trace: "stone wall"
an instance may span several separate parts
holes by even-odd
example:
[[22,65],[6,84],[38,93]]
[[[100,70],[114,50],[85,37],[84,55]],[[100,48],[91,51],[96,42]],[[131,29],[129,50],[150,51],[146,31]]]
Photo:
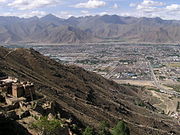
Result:
[[24,96],[24,90],[23,85],[19,84],[15,83],[17,84],[13,84],[12,87],[12,95],[15,97],[20,97]]

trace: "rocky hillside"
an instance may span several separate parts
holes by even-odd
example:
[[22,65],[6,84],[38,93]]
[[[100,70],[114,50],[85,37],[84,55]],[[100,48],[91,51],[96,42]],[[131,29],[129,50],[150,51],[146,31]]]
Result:
[[97,129],[101,121],[105,120],[109,122],[112,128],[119,120],[123,120],[127,123],[129,128],[132,135],[168,135],[172,132],[175,132],[176,134],[180,134],[180,129],[178,124],[170,118],[164,115],[158,114],[156,109],[150,104],[142,100],[139,95],[144,88],[134,86],[126,85],[119,85],[112,81],[107,80],[104,78],[96,74],[75,66],[63,65],[49,58],[44,56],[32,49],[17,49],[11,50],[1,47],[0,50],[0,71],[9,75],[16,77],[21,80],[28,80],[35,83],[36,88],[37,92],[42,94],[46,96],[50,101],[54,100],[58,103],[60,108],[71,114],[80,121],[84,125],[88,125]]
[[160,18],[147,18],[123,17],[115,15],[94,16],[80,17],[79,18],[71,17],[67,19],[62,19],[50,14],[41,18],[35,17],[24,19],[26,18],[10,17],[0,17],[0,42],[3,43],[64,43],[75,43],[98,42],[105,42],[109,41],[124,42],[139,42],[162,43],[179,43],[180,35],[180,21],[167,20],[163,20]]

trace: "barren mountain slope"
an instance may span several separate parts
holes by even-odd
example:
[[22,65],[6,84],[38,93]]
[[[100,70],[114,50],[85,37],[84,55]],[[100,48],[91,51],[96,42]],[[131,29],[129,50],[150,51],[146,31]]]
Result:
[[[139,92],[144,90],[140,87],[125,85],[119,85],[112,81],[107,80],[104,78],[94,73],[90,72],[78,67],[71,65],[63,65],[49,58],[44,56],[32,49],[19,49],[11,50],[1,47],[0,50],[0,70],[6,73],[10,76],[16,77],[22,80],[28,80],[35,83],[36,89],[39,93],[46,95],[48,99],[52,100],[56,100],[61,107],[70,113],[71,113],[83,123],[83,124],[98,128],[100,121],[105,120],[109,121],[112,127],[118,122],[116,121],[123,119],[128,125],[130,129],[132,135],[168,135],[172,131],[177,132],[175,133],[180,134],[180,129],[176,122],[166,116],[162,115],[156,113],[156,109],[152,107],[149,103],[142,101],[138,95]],[[137,101],[145,106],[143,107],[136,105]]]
[[35,17],[28,18],[8,17],[4,17],[0,16],[0,42],[3,43],[58,43],[56,44],[63,43],[70,43],[105,42],[113,41],[114,42],[131,42],[168,43],[179,43],[180,35],[180,21],[168,20],[163,20],[160,18],[146,18],[144,17],[140,18],[130,17],[126,17],[114,15],[93,16],[81,17],[71,17],[67,19],[62,19],[50,14],[41,18]]

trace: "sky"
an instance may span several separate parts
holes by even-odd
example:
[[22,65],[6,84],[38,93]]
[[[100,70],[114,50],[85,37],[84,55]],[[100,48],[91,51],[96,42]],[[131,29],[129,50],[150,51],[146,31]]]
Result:
[[98,15],[102,15],[107,14],[111,15],[116,14],[122,16],[148,17],[160,17],[164,19],[171,19],[180,20],[180,0],[0,0],[0,16],[15,16],[22,17],[26,18],[36,16],[40,17],[44,16],[48,14],[52,14],[62,18],[68,18],[72,16],[76,16],[77,17],[81,16]]

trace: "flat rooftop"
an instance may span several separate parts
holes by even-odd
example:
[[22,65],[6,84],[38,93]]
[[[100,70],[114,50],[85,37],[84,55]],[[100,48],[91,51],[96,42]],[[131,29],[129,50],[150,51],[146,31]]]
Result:
[[13,83],[14,81],[14,83],[18,81],[18,79],[16,78],[9,77],[6,79],[1,80],[1,82],[8,83]]

